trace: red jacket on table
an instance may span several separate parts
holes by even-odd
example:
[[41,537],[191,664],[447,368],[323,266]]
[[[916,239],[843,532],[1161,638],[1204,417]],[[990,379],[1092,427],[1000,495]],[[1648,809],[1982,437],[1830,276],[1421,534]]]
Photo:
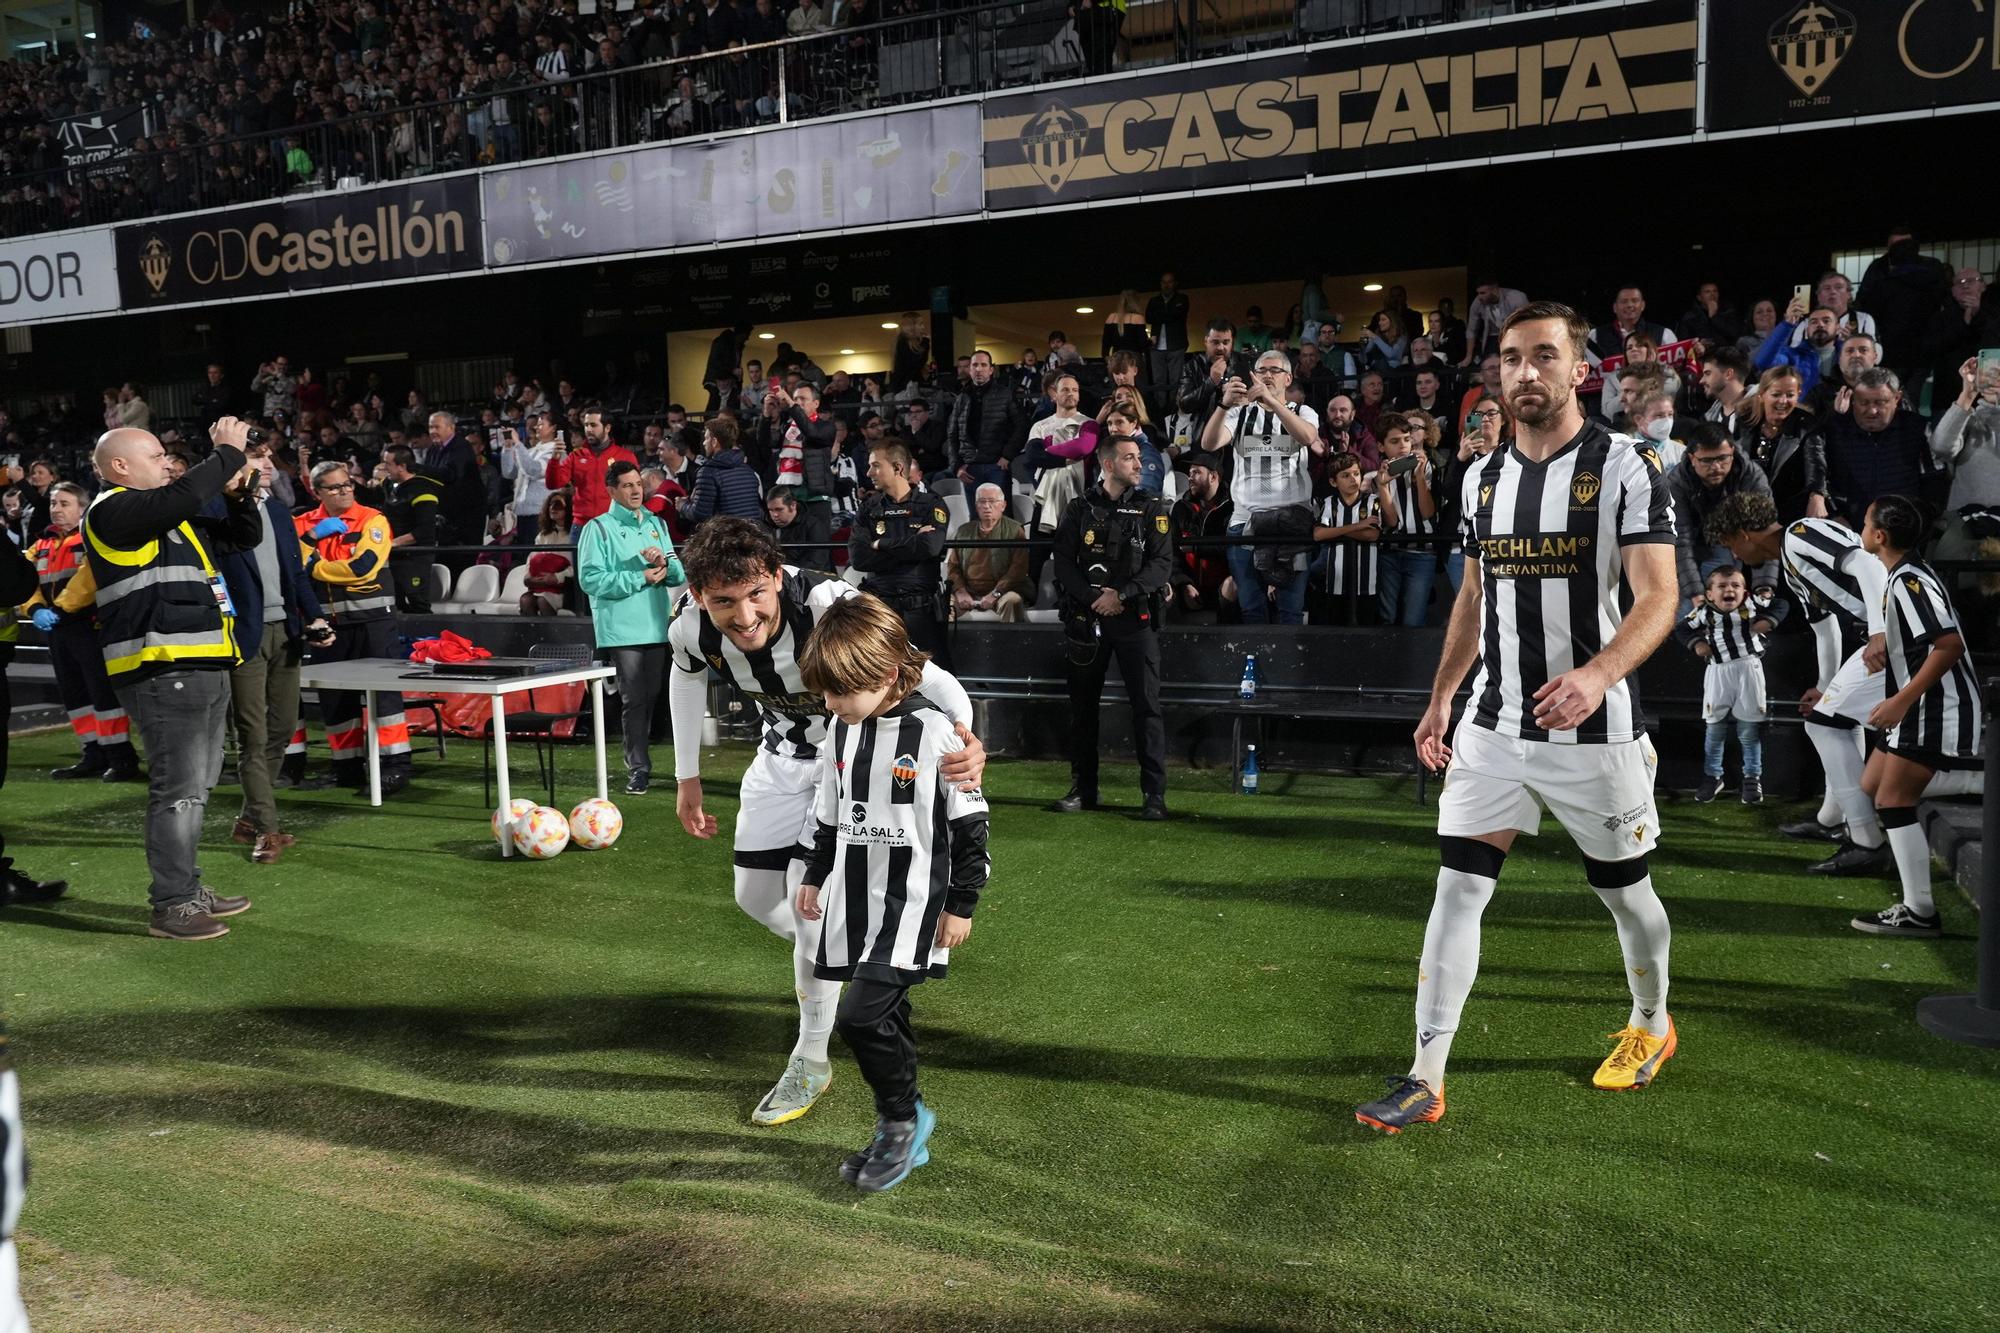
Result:
[[546,467],[545,484],[552,490],[568,487],[571,491],[571,515],[573,525],[581,525],[607,512],[610,502],[605,476],[610,463],[623,460],[638,466],[637,457],[628,449],[613,442],[599,452],[585,446],[574,447],[567,454],[550,460]]

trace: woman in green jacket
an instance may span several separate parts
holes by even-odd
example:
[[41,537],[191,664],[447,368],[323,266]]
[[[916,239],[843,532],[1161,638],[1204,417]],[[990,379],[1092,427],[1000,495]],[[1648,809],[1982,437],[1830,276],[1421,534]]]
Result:
[[621,459],[610,464],[605,475],[612,507],[583,527],[578,546],[579,581],[590,600],[597,646],[615,667],[621,704],[624,753],[628,772],[627,795],[645,795],[650,783],[649,737],[653,710],[660,694],[668,662],[667,632],[672,615],[673,590],[686,582],[665,522],[644,507],[644,485],[639,468]]

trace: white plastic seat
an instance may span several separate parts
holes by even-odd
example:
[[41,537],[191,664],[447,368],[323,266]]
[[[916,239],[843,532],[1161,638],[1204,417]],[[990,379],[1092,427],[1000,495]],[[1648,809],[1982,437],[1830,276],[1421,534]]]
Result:
[[478,613],[478,608],[496,602],[500,591],[500,578],[497,570],[487,565],[474,565],[468,567],[460,576],[453,590],[454,597],[436,604],[436,609],[449,613]]
[[1025,619],[1028,623],[1057,623],[1060,619],[1058,607],[1058,592],[1051,558],[1044,562],[1037,592],[1036,605],[1024,611]]

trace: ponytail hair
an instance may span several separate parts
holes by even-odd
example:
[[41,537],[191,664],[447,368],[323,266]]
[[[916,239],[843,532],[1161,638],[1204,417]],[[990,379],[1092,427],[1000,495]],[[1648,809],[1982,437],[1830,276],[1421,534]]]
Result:
[[1916,552],[1922,545],[1930,523],[1928,511],[1921,501],[1903,495],[1885,495],[1877,498],[1870,507],[1873,523],[1884,535],[1890,545],[1900,552]]

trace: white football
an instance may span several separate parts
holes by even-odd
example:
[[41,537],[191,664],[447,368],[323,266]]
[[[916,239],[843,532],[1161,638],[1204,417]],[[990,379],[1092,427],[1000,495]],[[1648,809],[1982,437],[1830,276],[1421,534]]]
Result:
[[563,851],[570,839],[569,823],[560,811],[548,806],[536,806],[514,821],[512,828],[513,844],[517,852],[531,859],[550,859]]
[[536,808],[536,803],[526,798],[514,798],[504,810],[497,808],[491,818],[490,822],[494,839],[497,843],[507,837],[512,826],[519,818]]
[[616,842],[622,831],[623,822],[622,813],[615,804],[604,798],[589,798],[579,803],[570,813],[568,822],[571,840],[577,847],[588,850],[600,850],[608,848]]

